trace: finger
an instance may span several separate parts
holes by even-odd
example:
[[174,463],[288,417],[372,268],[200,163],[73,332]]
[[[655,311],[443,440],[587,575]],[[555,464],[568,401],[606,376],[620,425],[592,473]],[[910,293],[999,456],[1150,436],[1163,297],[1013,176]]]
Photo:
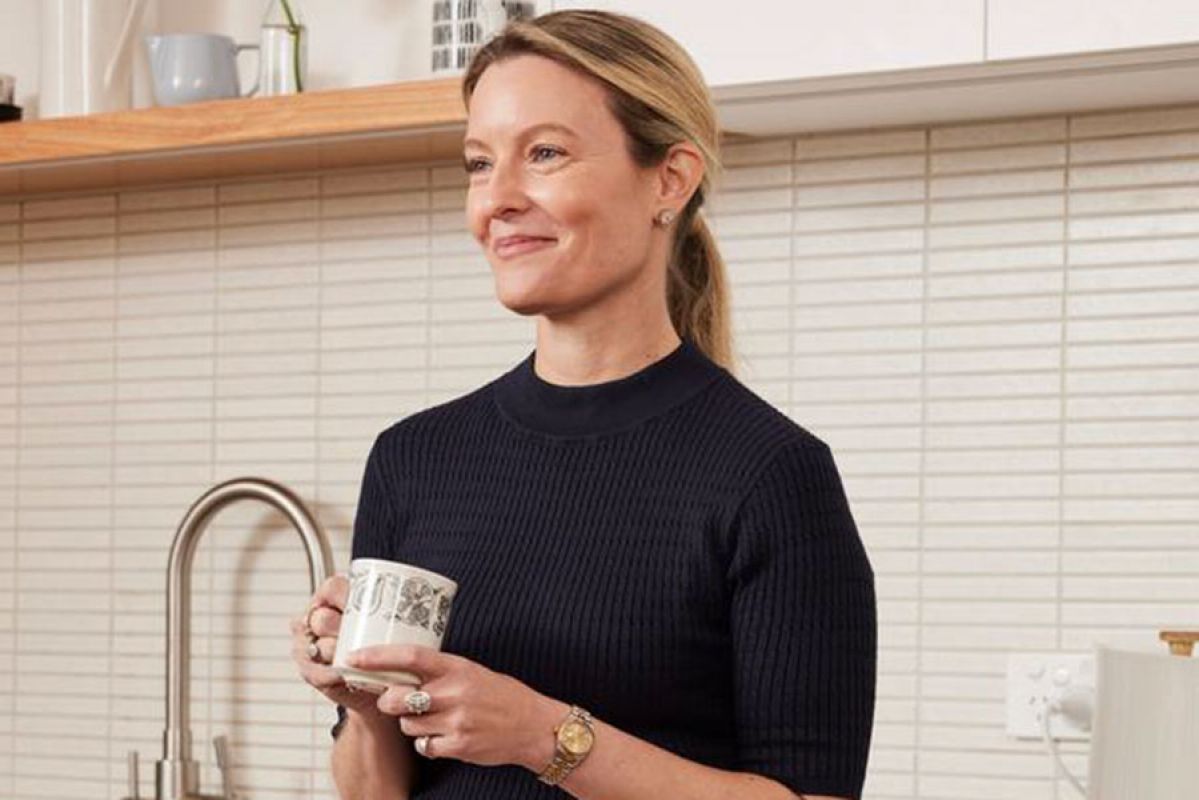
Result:
[[427,735],[435,737],[446,735],[449,731],[449,724],[447,714],[436,715],[404,716],[398,720],[401,733],[412,738]]
[[344,686],[344,679],[342,675],[330,667],[308,661],[301,669],[301,673],[305,680],[316,689],[323,691]]
[[337,637],[322,637],[317,640],[318,652],[317,659],[325,664],[331,664],[336,651],[337,641]]
[[453,733],[441,734],[434,732],[427,741],[424,750],[423,756],[428,759],[441,758],[460,758],[463,754],[460,750],[460,737]]
[[334,637],[339,635],[342,617],[342,613],[338,610],[327,606],[320,606],[310,613],[310,621],[312,632],[319,637],[330,636]]
[[443,674],[453,667],[454,656],[426,646],[411,644],[386,644],[362,647],[349,653],[347,657],[347,664],[360,669],[373,670],[401,670],[414,673],[422,679],[422,683]]
[[307,630],[305,626],[307,613],[304,613],[297,616],[290,618],[289,623],[290,632],[294,635],[306,636]]
[[342,574],[336,574],[325,579],[316,590],[311,599],[310,605],[335,607],[340,613],[344,608],[348,597],[349,585],[348,578]]
[[309,655],[308,648],[312,640],[304,636],[293,641],[292,653],[295,658],[331,665],[336,651],[337,641],[336,637],[321,637],[315,640],[318,652],[315,659]]
[[386,691],[381,694],[377,702],[379,710],[394,716],[428,716],[441,710],[440,705],[430,691],[431,703],[426,711],[419,714],[408,709],[407,698],[419,689],[418,687],[409,685],[390,685]]

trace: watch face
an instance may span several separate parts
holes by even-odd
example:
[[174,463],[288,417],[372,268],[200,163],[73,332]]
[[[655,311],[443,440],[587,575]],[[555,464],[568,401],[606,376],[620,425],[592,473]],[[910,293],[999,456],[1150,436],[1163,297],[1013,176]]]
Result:
[[569,752],[575,755],[582,755],[589,751],[593,742],[593,735],[586,725],[577,721],[571,721],[561,729],[559,738],[564,748]]

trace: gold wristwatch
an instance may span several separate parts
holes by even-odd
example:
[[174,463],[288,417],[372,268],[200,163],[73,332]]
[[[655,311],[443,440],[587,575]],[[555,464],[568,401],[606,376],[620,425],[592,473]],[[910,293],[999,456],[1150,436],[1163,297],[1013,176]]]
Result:
[[589,712],[573,704],[566,718],[553,729],[556,738],[555,753],[551,761],[538,776],[539,781],[551,785],[556,785],[584,760],[594,746],[595,734],[592,719]]

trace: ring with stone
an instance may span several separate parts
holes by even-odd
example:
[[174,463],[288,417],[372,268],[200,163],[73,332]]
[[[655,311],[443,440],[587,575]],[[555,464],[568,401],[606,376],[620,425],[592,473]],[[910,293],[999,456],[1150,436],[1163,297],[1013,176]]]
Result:
[[405,699],[405,703],[408,710],[417,715],[423,714],[427,712],[431,705],[431,695],[423,690],[417,690],[407,695]]

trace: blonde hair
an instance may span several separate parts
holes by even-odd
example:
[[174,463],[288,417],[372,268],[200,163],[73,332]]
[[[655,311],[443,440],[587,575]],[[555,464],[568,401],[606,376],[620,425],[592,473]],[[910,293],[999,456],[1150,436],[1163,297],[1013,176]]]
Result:
[[462,81],[463,100],[467,105],[482,74],[491,64],[522,54],[541,55],[602,83],[607,90],[608,106],[625,131],[630,156],[642,168],[660,165],[672,144],[690,140],[702,154],[706,170],[701,182],[680,214],[667,272],[667,301],[670,317],[677,333],[692,340],[711,360],[734,372],[727,278],[719,250],[700,209],[722,167],[719,158],[719,130],[709,90],[697,66],[681,45],[656,27],[629,15],[594,10],[563,10],[509,23],[474,54]]

